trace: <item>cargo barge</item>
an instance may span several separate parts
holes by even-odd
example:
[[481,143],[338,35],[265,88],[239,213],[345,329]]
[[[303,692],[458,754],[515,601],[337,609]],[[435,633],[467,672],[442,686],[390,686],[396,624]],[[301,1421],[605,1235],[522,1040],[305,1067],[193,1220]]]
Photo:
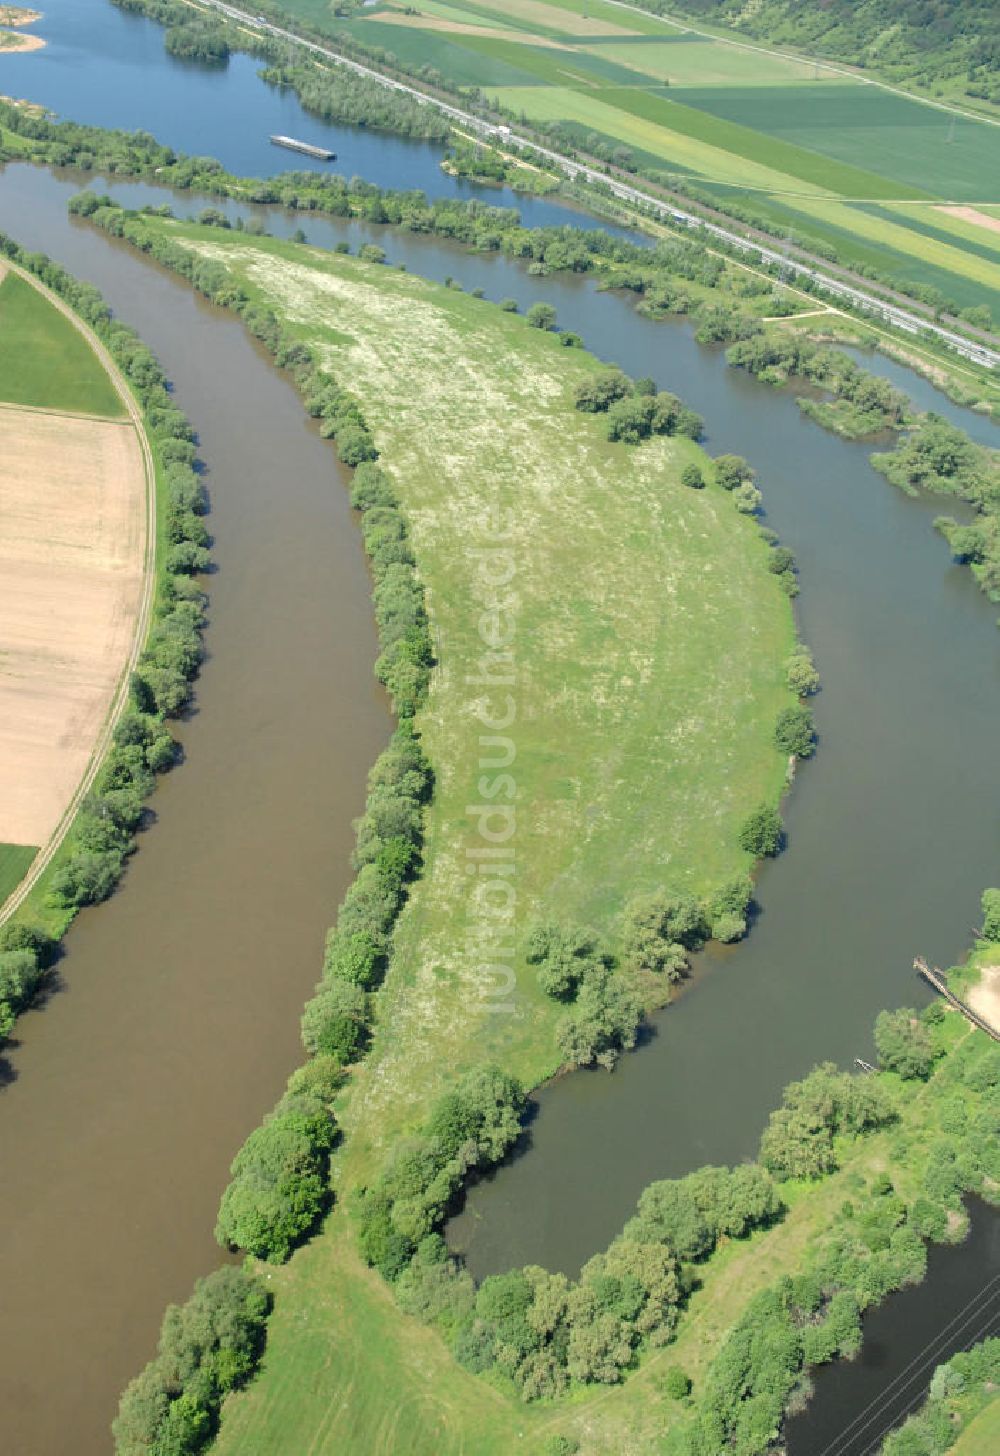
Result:
[[271,135],[270,140],[272,144],[296,151],[317,159],[329,161],[336,160],[336,152],[326,149],[283,135]]

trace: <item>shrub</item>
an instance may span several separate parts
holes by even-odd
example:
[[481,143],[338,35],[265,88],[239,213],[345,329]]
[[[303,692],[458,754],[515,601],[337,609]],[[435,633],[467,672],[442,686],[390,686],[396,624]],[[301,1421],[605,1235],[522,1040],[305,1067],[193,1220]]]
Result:
[[576,409],[590,413],[606,412],[614,402],[627,396],[632,390],[632,385],[627,375],[617,367],[610,367],[589,376],[578,384],[574,392],[574,401]]
[[875,1025],[875,1040],[880,1066],[897,1073],[903,1078],[925,1080],[930,1076],[935,1057],[935,1047],[927,1026],[920,1021],[912,1008],[904,1008],[892,1012],[884,1011],[878,1015]]
[[695,463],[689,463],[684,468],[681,474],[681,483],[687,487],[700,490],[704,487],[705,483],[704,478],[700,469]]
[[737,486],[733,492],[734,503],[737,510],[745,515],[754,515],[760,507],[763,499],[761,492],[751,481],[747,480]]
[[748,912],[752,893],[752,886],[748,877],[740,877],[721,887],[710,897],[708,909],[712,937],[720,942],[729,943],[739,939],[746,933]]
[[775,741],[779,749],[783,752],[799,758],[809,758],[815,751],[815,733],[812,716],[809,710],[803,706],[785,708],[779,713],[775,728]]
[[876,1078],[858,1077],[838,1072],[834,1064],[824,1063],[814,1069],[803,1081],[791,1084],[785,1089],[782,1106],[772,1113],[760,1144],[760,1159],[763,1165],[779,1179],[820,1177],[836,1168],[832,1139],[836,1133],[858,1134],[894,1120],[895,1110],[889,1095]]
[[690,1377],[678,1366],[669,1366],[666,1371],[663,1378],[662,1387],[664,1393],[670,1400],[683,1400],[690,1394],[692,1383]]
[[525,316],[527,324],[531,327],[547,331],[555,328],[556,318],[556,311],[553,306],[547,303],[540,302],[532,305]]
[[728,491],[732,491],[745,482],[754,482],[754,472],[745,459],[741,456],[730,454],[724,454],[716,458],[714,462],[716,481],[723,488]]
[[789,688],[799,696],[807,696],[816,692],[819,686],[820,679],[809,650],[800,645],[786,661],[786,680]]
[[607,410],[607,438],[612,441],[621,441],[634,444],[649,437],[652,432],[655,402],[644,396],[629,395],[614,401]]
[[566,930],[549,923],[539,923],[530,930],[526,942],[526,960],[538,967],[537,973],[539,984],[546,994],[558,1000],[568,1000],[575,996],[581,983],[588,974],[601,968],[604,962],[598,954],[592,937],[580,930]]
[[707,938],[709,928],[702,908],[693,896],[679,895],[663,890],[635,899],[627,910],[623,942],[626,964],[633,970],[664,974],[671,980],[678,980],[687,965],[687,952],[699,948]]

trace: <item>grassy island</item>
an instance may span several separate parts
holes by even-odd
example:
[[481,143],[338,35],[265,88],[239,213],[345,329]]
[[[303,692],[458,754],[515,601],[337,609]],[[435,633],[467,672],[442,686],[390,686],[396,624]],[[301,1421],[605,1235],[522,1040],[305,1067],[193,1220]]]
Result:
[[[996,1189],[1000,1158],[994,1115],[1000,1061],[991,1042],[939,1008],[884,1014],[876,1028],[882,1075],[857,1078],[826,1064],[787,1090],[762,1139],[758,1163],[650,1185],[622,1234],[571,1282],[540,1269],[514,1270],[475,1287],[444,1249],[439,1230],[470,1172],[496,1163],[516,1137],[524,1091],[566,1064],[613,1060],[632,1044],[639,1013],[667,999],[687,951],[711,936],[738,938],[753,855],[776,850],[788,756],[812,752],[811,719],[794,693],[816,685],[808,655],[793,642],[794,563],[756,524],[752,472],[734,456],[711,461],[696,443],[700,422],[677,401],[588,357],[539,304],[527,316],[386,267],[380,249],[357,258],[116,209],[85,193],[74,208],[187,276],[205,295],[234,308],[296,382],[313,416],[356,472],[353,493],[372,565],[385,680],[402,726],[373,771],[355,859],[359,872],[329,939],[323,981],[302,1022],[309,1060],[234,1162],[216,1236],[259,1256],[257,1289],[273,1301],[259,1374],[241,1395],[226,1395],[246,1374],[212,1380],[185,1451],[216,1451],[481,1453],[670,1452],[672,1456],[756,1456],[776,1439],[786,1405],[806,1392],[809,1367],[858,1349],[861,1311],[924,1273],[926,1240],[961,1237],[963,1192]],[[177,1318],[168,1316],[160,1355],[127,1391],[116,1428],[119,1453],[147,1452],[189,1409],[173,1376]],[[984,897],[984,934],[1000,937],[995,890]]]
[[[428,602],[437,666],[418,730],[438,780],[425,831],[424,870],[398,928],[374,1048],[351,1096],[352,1156],[360,1167],[464,1068],[494,1059],[532,1086],[558,1067],[552,1029],[560,1011],[524,960],[524,933],[540,917],[583,924],[615,943],[627,901],[665,886],[702,897],[749,870],[753,859],[738,843],[740,825],[760,803],[778,801],[787,766],[774,741],[774,720],[793,701],[784,667],[794,644],[792,615],[757,526],[717,484],[695,490],[680,482],[685,467],[698,462],[710,481],[713,467],[695,441],[677,434],[632,445],[608,441],[604,417],[574,408],[574,389],[602,373],[598,362],[512,311],[369,261],[179,224],[157,225],[217,264],[258,303],[269,308],[357,395],[405,514]],[[475,930],[466,869],[494,837],[512,848],[516,872],[516,982],[504,996],[479,974],[466,937]],[[512,807],[490,821],[476,804]],[[514,783],[481,784],[507,771]],[[649,985],[644,1000],[661,999],[659,986]]]

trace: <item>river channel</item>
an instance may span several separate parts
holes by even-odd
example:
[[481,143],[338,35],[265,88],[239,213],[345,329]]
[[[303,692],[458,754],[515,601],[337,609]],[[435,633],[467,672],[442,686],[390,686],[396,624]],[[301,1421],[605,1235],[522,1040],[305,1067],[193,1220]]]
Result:
[[[156,792],[154,825],[113,901],[81,916],[67,938],[60,993],[21,1023],[0,1105],[4,1173],[0,1393],[12,1452],[103,1454],[118,1390],[151,1352],[162,1309],[219,1259],[210,1233],[229,1158],[297,1063],[297,1015],[318,971],[321,940],[349,875],[350,820],[362,804],[365,773],[391,728],[370,672],[376,646],[364,566],[333,452],[318,439],[291,390],[231,319],[193,298],[187,286],[64,212],[80,178],[12,165],[0,177],[0,227],[94,283],[161,357],[209,461],[215,543],[208,661],[198,685],[196,714],[180,729],[187,760]],[[727,368],[721,354],[695,345],[688,327],[653,323],[582,278],[533,278],[504,258],[467,254],[438,240],[271,211],[261,214],[276,233],[302,224],[314,243],[373,238],[413,271],[528,302],[545,297],[594,352],[679,393],[708,419],[708,449],[744,453],[759,471],[769,522],[796,553],[803,579],[798,618],[824,678],[815,708],[821,747],[786,801],[789,850],[759,876],[759,917],[746,944],[703,954],[688,990],[653,1025],[648,1044],[614,1073],[568,1076],[541,1092],[523,1154],[474,1192],[451,1234],[477,1273],[528,1261],[572,1271],[615,1233],[649,1180],[750,1155],[780,1088],[819,1059],[869,1055],[876,1011],[923,998],[910,966],[916,953],[945,965],[964,953],[983,885],[996,882],[1000,829],[991,774],[1000,710],[997,616],[930,526],[942,503],[903,498],[869,467],[867,447],[833,438],[802,417],[793,400]],[[207,74],[166,58],[160,30],[95,0],[54,0],[49,49],[0,61],[0,91],[36,99],[80,120],[144,127],[175,147],[218,155],[232,169],[265,173],[277,164],[265,134],[283,129],[322,140],[327,131],[260,83],[244,57]],[[346,167],[380,183],[460,193],[434,148],[334,127]],[[963,413],[904,371],[898,383],[1000,444],[995,426]],[[164,200],[164,190],[113,184],[123,201]]]

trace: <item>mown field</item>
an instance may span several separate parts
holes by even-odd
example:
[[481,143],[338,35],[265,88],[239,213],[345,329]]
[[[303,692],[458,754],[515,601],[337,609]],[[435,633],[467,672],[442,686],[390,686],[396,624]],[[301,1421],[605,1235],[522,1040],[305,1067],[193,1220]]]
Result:
[[1000,1399],[995,1398],[992,1403],[983,1410],[961,1436],[953,1448],[953,1456],[994,1456],[1000,1448]]
[[107,374],[80,333],[36,289],[11,272],[0,280],[0,400],[8,403],[118,418],[123,416],[123,406]]
[[[688,181],[724,202],[744,198],[779,227],[836,247],[848,261],[932,290],[963,308],[986,303],[1000,320],[1000,300],[978,266],[985,241],[953,231],[946,248],[910,211],[900,215],[891,234],[878,235],[865,208],[910,203],[1000,204],[1000,128],[908,97],[828,66],[779,54],[741,40],[692,31],[642,12],[586,0],[424,0],[415,7],[383,2],[348,21],[321,16],[320,0],[281,0],[290,13],[333,31],[346,30],[413,67],[430,65],[463,85],[478,86],[527,121],[564,124],[567,136],[622,160],[630,152],[635,164],[667,181]],[[822,203],[838,204],[832,217]]]

